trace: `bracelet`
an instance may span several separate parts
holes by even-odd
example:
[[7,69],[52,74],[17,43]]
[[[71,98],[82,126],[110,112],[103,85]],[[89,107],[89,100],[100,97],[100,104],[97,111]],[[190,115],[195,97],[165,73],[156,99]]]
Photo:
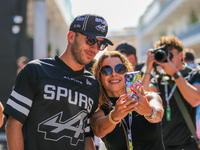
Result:
[[146,72],[143,74],[152,74],[150,72]]
[[144,116],[147,120],[151,120],[155,118],[157,113],[157,111],[153,106],[152,108],[152,112],[151,116]]
[[117,122],[112,119],[111,114],[111,112],[114,110],[110,111],[109,116],[108,114],[109,120],[112,124],[117,124],[122,120],[117,121]]
[[179,71],[180,70],[176,70],[173,74],[172,76],[173,78],[174,74],[178,73]]

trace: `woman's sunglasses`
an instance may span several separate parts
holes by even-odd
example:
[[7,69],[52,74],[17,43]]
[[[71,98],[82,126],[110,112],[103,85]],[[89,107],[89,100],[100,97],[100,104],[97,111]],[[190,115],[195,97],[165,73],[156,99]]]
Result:
[[[113,68],[111,67],[112,66],[106,65],[102,67],[100,71],[102,75],[106,76],[110,75],[113,71]],[[114,69],[116,73],[121,74],[125,74],[123,73],[127,72],[127,69],[125,65],[123,64],[117,64]]]
[[89,36],[81,32],[77,32],[80,33],[83,35],[87,36],[86,41],[87,44],[91,46],[95,45],[97,42],[97,46],[100,51],[103,51],[108,45],[109,44],[104,41],[98,40],[94,37]]

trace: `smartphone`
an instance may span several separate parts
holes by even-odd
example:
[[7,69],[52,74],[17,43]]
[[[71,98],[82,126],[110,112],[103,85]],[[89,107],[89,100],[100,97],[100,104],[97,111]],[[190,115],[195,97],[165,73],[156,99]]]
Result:
[[139,101],[139,99],[136,94],[137,93],[133,90],[133,86],[136,87],[137,90],[141,93],[142,93],[141,77],[141,72],[139,71],[135,71],[133,72],[129,72],[125,73],[125,90],[126,94],[130,94],[132,97],[133,98],[138,99]]

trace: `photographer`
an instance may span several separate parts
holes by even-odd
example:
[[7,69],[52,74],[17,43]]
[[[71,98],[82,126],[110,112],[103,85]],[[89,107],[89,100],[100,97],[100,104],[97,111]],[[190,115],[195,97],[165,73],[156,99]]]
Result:
[[[195,117],[196,107],[200,102],[200,74],[198,70],[193,70],[187,67],[183,62],[183,45],[181,41],[177,37],[173,36],[162,36],[160,40],[155,43],[154,48],[157,48],[165,45],[164,50],[161,48],[167,55],[167,59],[161,61],[155,57],[155,50],[150,49],[147,53],[148,56],[146,64],[147,66],[146,71],[143,76],[143,86],[146,91],[150,91],[159,92],[161,97],[163,101],[163,105],[165,110],[163,119],[162,120],[162,127],[164,144],[167,150],[198,150],[197,145],[190,131],[178,105],[176,101],[178,100],[183,102],[194,124],[195,124]],[[151,80],[150,73],[153,68],[155,74]],[[162,67],[163,70],[156,71],[155,66]],[[179,100],[176,95],[180,95]]]

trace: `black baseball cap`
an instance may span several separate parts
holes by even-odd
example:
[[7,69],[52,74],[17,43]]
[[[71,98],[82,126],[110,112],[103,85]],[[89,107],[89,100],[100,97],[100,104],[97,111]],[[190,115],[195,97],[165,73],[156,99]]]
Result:
[[136,56],[136,49],[135,48],[131,43],[127,42],[122,42],[124,43],[119,44],[116,48],[115,50],[127,55],[128,57],[131,53],[132,54]]
[[88,36],[95,37],[99,37],[104,38],[104,39],[108,44],[113,45],[113,43],[108,39],[106,37],[108,30],[108,26],[106,21],[103,17],[95,15],[87,14],[83,15],[81,15],[76,17],[71,24],[69,30],[72,31],[76,32],[77,31],[81,32]]

